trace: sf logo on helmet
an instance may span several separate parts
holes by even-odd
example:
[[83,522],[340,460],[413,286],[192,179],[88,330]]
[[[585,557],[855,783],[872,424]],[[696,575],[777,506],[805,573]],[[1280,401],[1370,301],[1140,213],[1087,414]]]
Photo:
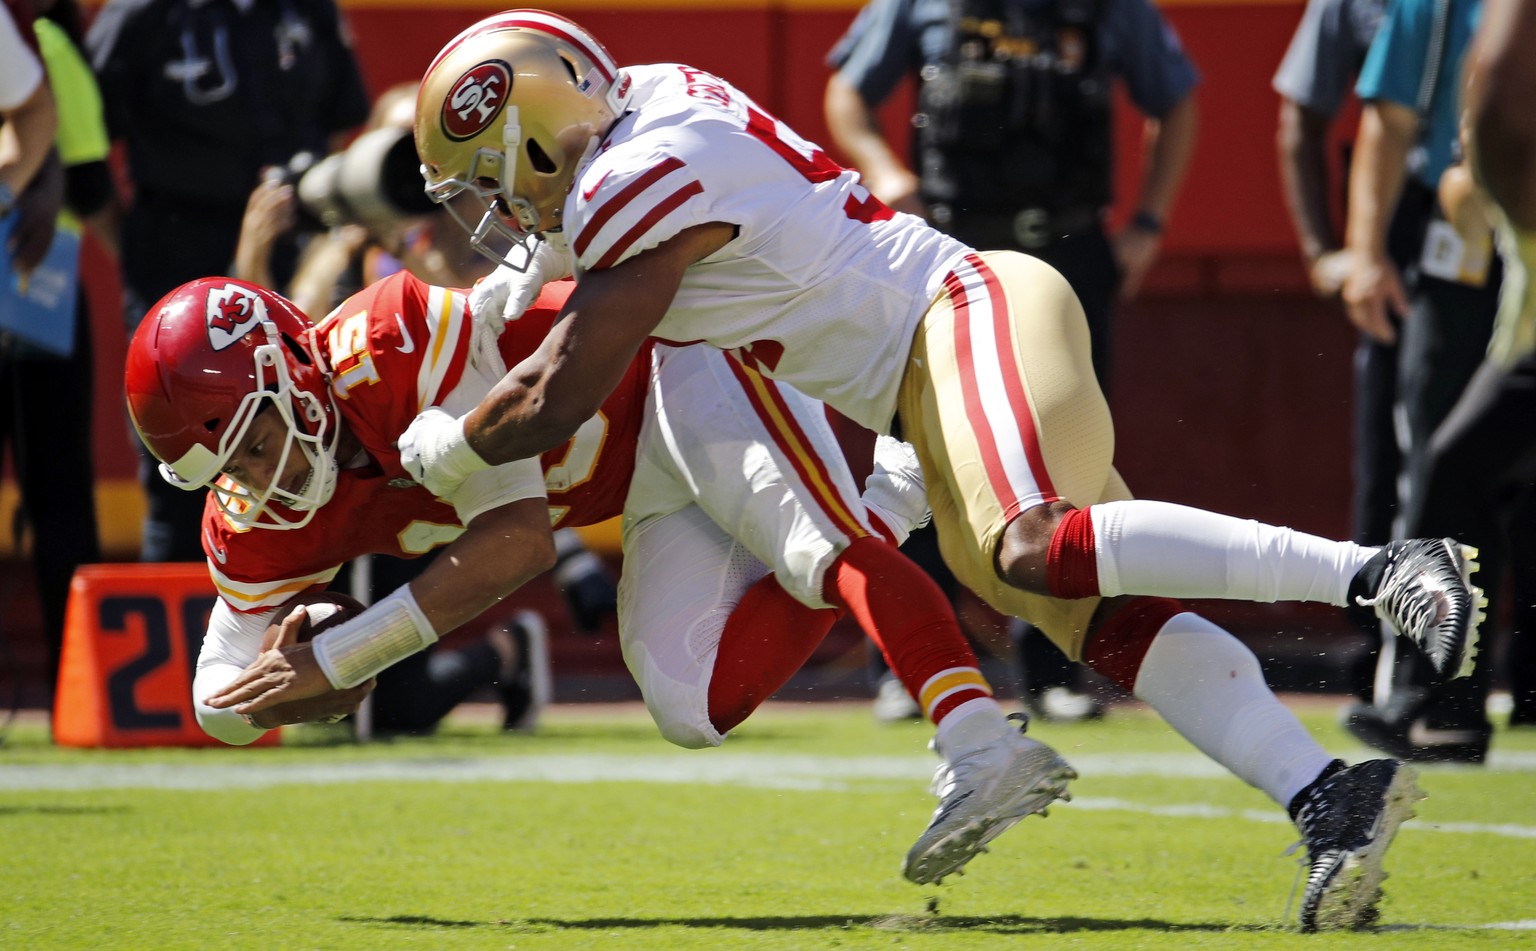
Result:
[[210,342],[214,350],[221,350],[234,344],[247,333],[267,318],[266,303],[250,289],[234,284],[227,284],[222,287],[210,290],[206,299],[206,320]]
[[486,129],[497,116],[505,104],[512,80],[510,68],[504,61],[489,60],[474,67],[465,73],[454,86],[444,102],[442,119],[444,130],[450,138],[461,141],[474,137]]

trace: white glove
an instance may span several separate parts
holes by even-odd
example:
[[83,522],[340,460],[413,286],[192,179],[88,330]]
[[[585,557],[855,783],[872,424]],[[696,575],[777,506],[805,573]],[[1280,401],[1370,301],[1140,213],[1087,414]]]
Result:
[[469,475],[491,467],[468,444],[463,420],[435,407],[429,407],[417,416],[397,441],[403,466],[412,477],[439,498],[450,498]]
[[519,271],[503,265],[478,282],[471,291],[469,301],[472,314],[477,323],[485,321],[494,325],[513,321],[519,318],[534,301],[545,284],[571,275],[573,269],[571,257],[564,242],[541,239],[537,243],[525,270]]
[[865,507],[880,518],[897,536],[888,540],[898,546],[904,543],[911,532],[927,524],[931,518],[924,477],[915,450],[910,444],[882,434],[876,438],[873,468],[867,480],[862,498]]

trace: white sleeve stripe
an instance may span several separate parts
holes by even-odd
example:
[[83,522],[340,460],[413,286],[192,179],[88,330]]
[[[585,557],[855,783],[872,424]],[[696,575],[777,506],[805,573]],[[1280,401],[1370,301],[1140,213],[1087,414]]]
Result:
[[592,41],[579,28],[573,29],[576,25],[565,18],[535,10],[521,10],[507,16],[503,22],[510,27],[521,27],[537,29],[571,44],[581,51],[597,68],[605,81],[612,83],[617,73],[617,66],[604,48]]
[[457,347],[467,305],[465,297],[454,290],[431,286],[428,295],[428,330],[427,351],[423,354],[417,381],[418,411],[438,404],[442,398],[444,381]]
[[235,581],[217,571],[211,572],[216,592],[238,612],[247,612],[277,606],[297,594],[314,586],[328,584],[340,570],[338,566],[306,576],[269,582],[248,583]]
[[515,10],[489,17],[468,26],[444,46],[428,67],[427,72],[432,72],[440,62],[469,37],[494,30],[518,28],[535,29],[568,42],[582,52],[593,63],[606,82],[612,83],[619,69],[606,50],[571,21],[563,17],[535,10]]

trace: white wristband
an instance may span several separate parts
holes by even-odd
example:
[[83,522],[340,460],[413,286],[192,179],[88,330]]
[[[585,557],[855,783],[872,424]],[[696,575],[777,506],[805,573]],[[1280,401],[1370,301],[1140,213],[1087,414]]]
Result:
[[398,661],[427,647],[438,640],[438,635],[423,614],[407,583],[356,617],[318,635],[312,642],[314,657],[329,681],[337,689],[347,689],[362,683]]

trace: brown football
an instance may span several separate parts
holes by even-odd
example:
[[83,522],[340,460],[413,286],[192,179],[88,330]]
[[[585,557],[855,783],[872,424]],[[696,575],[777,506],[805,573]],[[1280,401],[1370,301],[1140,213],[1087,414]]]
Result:
[[272,620],[264,633],[262,649],[266,649],[276,641],[280,624],[296,606],[302,605],[306,607],[307,620],[303,621],[298,636],[298,642],[307,641],[322,632],[360,613],[365,609],[364,605],[353,597],[337,591],[308,591],[295,596],[278,608],[272,616]]

